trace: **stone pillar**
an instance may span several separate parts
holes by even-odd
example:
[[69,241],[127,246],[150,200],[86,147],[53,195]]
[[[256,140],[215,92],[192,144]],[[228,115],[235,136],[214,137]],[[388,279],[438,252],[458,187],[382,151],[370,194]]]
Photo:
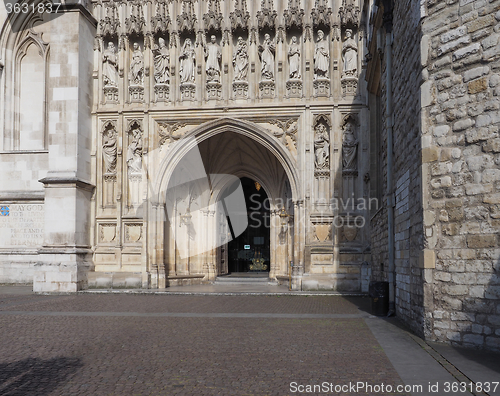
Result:
[[45,186],[45,230],[43,247],[39,251],[41,259],[34,274],[33,291],[38,292],[74,292],[88,287],[87,274],[93,267],[90,245],[90,220],[92,191],[90,158],[91,140],[91,115],[93,55],[93,44],[95,35],[96,21],[86,9],[82,7],[66,11],[59,17],[51,21],[51,51],[48,84],[48,89],[49,169],[46,178],[39,180]]

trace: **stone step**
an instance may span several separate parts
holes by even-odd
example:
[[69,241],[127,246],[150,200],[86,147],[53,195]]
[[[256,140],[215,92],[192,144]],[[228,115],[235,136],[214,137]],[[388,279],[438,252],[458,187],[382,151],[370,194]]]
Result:
[[240,285],[244,284],[248,285],[252,285],[277,284],[277,282],[267,277],[217,277],[214,283],[216,285],[236,285],[236,284]]

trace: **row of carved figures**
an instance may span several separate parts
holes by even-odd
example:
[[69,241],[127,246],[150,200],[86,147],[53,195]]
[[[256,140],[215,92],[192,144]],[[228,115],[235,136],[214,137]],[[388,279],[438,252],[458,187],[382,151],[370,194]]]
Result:
[[[208,82],[220,83],[222,54],[221,47],[215,35],[212,35],[209,42],[204,45],[205,59],[205,69]],[[170,84],[170,52],[164,39],[159,37],[158,44],[153,47],[154,65],[154,78],[156,84]],[[322,30],[318,30],[314,54],[314,79],[328,78],[330,56],[328,43]],[[195,83],[195,48],[190,38],[186,38],[179,54],[180,66],[179,74],[181,83]],[[261,62],[261,79],[273,81],[275,77],[275,45],[269,34],[265,33],[262,45],[259,45],[259,54]],[[247,81],[249,64],[248,43],[240,36],[237,41],[232,61],[234,69],[234,81]],[[104,86],[118,86],[118,58],[114,43],[110,41],[103,53],[103,78]],[[357,76],[357,43],[352,37],[352,30],[346,29],[346,38],[342,47],[343,69],[343,76]],[[132,59],[130,64],[129,77],[129,85],[142,85],[144,81],[144,55],[140,46],[136,41],[133,45]],[[289,79],[301,79],[301,48],[296,36],[292,36],[288,51],[289,73]]]
[[[318,170],[330,169],[330,144],[329,121],[325,118],[320,118],[316,124],[314,130],[315,168]],[[343,171],[357,171],[357,160],[358,140],[355,135],[355,124],[352,119],[348,119],[345,123],[343,127],[342,160],[342,167]],[[143,150],[142,139],[143,132],[138,122],[132,122],[128,131],[129,137],[129,144],[127,148],[127,157],[126,159],[129,173],[140,173],[142,170],[142,154]],[[105,124],[102,136],[102,149],[105,174],[116,174],[117,154],[117,132],[115,126],[111,121]]]

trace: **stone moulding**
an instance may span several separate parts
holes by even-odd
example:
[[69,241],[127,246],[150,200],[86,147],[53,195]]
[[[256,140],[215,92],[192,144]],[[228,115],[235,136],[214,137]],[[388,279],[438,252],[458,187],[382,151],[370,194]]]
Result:
[[302,96],[302,90],[303,84],[301,80],[297,79],[291,79],[286,82],[287,97],[297,98],[301,98]]
[[259,87],[260,93],[261,98],[274,98],[275,96],[275,82],[271,80],[264,80],[259,83]]
[[118,103],[118,88],[114,86],[105,86],[103,89],[106,103],[110,103],[113,104]]
[[248,97],[248,82],[246,81],[234,81],[233,84],[233,93],[234,99],[247,99]]
[[330,83],[329,79],[325,78],[319,78],[315,80],[314,80],[313,84],[314,90],[314,96],[317,97],[328,97],[330,93]]
[[131,85],[129,87],[130,101],[133,102],[137,102],[142,103],[144,100],[144,87],[139,85]]
[[154,87],[155,96],[156,102],[160,101],[167,102],[169,99],[169,95],[170,91],[169,86],[168,84],[156,84]]
[[196,85],[190,82],[186,82],[181,84],[180,88],[181,96],[181,100],[184,101],[194,101],[195,99]]

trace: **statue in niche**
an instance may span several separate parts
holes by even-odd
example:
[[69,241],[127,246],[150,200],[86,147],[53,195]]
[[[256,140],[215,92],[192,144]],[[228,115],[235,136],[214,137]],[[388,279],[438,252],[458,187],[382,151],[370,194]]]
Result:
[[132,61],[130,65],[130,73],[129,77],[130,85],[142,85],[144,77],[144,59],[143,54],[138,43],[134,43],[133,48],[134,50],[132,56]]
[[195,83],[195,51],[192,45],[190,38],[187,37],[181,50],[180,61],[180,71],[179,69],[180,81],[182,83]]
[[168,84],[170,80],[170,70],[169,72],[170,64],[170,58],[169,51],[163,38],[159,38],[158,43],[160,45],[153,47],[154,63],[154,76],[156,84]]
[[117,87],[118,83],[118,61],[114,44],[113,42],[109,42],[108,47],[104,50],[103,55],[103,80],[104,86],[108,86]]
[[346,39],[342,47],[343,70],[343,74],[347,76],[351,75],[355,75],[357,70],[357,54],[358,48],[356,42],[352,37],[352,30],[347,28],[346,33]]
[[264,41],[262,45],[259,45],[259,50],[261,61],[261,75],[263,80],[274,80],[274,59],[275,47],[271,40],[270,36],[267,32],[264,36]]
[[205,47],[206,68],[207,80],[209,82],[220,82],[220,73],[221,69],[220,66],[220,62],[222,58],[222,54],[220,45],[216,41],[216,36],[212,35],[209,43]]
[[248,58],[249,58],[248,53],[248,48],[247,44],[242,37],[238,37],[236,50],[233,56],[234,76],[234,81],[247,81],[247,76],[249,63]]
[[326,127],[323,123],[319,123],[315,129],[315,138],[314,142],[315,152],[315,164],[317,169],[324,169],[329,167],[329,150],[330,147],[329,142],[329,136],[328,131]]
[[289,79],[301,79],[300,68],[300,46],[295,35],[291,39],[291,41],[288,53],[289,63]]
[[102,139],[103,139],[102,145],[103,149],[104,168],[105,174],[116,174],[117,154],[117,137],[116,132],[113,128],[109,128],[104,131]]
[[142,143],[142,134],[140,128],[136,127],[131,132],[132,140],[128,147],[127,152],[127,160],[128,169],[130,173],[142,173],[142,152],[143,148]]
[[318,36],[317,40],[315,44],[314,61],[314,78],[328,78],[329,60],[329,54],[328,43],[326,39],[324,38],[324,34],[322,30],[317,31]]
[[357,165],[356,161],[357,157],[357,151],[358,141],[355,136],[354,131],[354,126],[352,122],[347,122],[344,126],[343,136],[342,153],[342,158],[343,170],[357,170]]

